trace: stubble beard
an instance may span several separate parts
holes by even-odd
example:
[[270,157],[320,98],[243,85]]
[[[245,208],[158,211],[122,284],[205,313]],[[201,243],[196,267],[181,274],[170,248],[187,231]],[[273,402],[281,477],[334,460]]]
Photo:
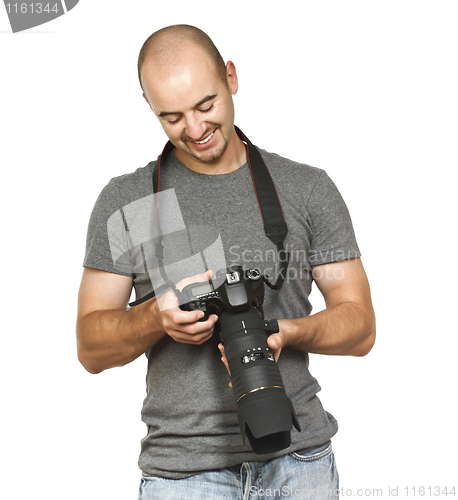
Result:
[[[197,160],[203,163],[210,163],[214,161],[219,159],[225,152],[228,146],[228,142],[222,133],[221,128],[218,127],[214,129],[214,133],[219,129],[223,142],[215,151],[205,152],[205,151],[200,154],[194,152],[190,146],[188,149],[188,154]],[[188,143],[188,141],[186,140],[182,142]]]

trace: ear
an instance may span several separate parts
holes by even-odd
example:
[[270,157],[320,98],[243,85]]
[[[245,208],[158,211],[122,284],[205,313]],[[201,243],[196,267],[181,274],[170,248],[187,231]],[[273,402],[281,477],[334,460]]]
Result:
[[231,92],[231,94],[235,95],[237,93],[238,89],[238,79],[235,66],[233,62],[232,61],[228,61],[226,65],[226,73],[228,85]]

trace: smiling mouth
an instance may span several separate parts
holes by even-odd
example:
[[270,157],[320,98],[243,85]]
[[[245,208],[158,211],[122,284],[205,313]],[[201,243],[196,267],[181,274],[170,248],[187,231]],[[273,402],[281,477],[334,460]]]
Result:
[[214,134],[214,130],[208,137],[201,141],[191,141],[195,143],[195,144],[199,144],[199,145],[207,143],[213,136]]

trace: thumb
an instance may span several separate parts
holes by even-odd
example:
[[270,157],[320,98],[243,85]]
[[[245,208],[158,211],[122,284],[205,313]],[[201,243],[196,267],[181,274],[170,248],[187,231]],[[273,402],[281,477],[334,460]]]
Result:
[[214,273],[213,270],[207,270],[206,272],[199,274],[194,277],[194,280],[197,282],[202,282],[211,281],[213,277]]
[[206,272],[199,274],[193,277],[194,281],[199,282],[209,281],[213,278],[213,274],[214,274],[212,270],[207,270]]
[[267,342],[270,348],[274,350],[280,349],[282,346],[282,338],[280,334],[273,334],[268,337]]

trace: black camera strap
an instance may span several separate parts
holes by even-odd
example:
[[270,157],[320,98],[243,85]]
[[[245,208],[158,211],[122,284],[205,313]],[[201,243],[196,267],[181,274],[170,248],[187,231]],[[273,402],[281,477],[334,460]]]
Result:
[[[272,289],[276,290],[280,289],[285,278],[290,256],[284,245],[288,230],[278,195],[271,176],[265,163],[260,153],[239,128],[235,126],[235,130],[238,136],[245,144],[248,163],[256,196],[260,210],[266,236],[276,245],[281,265],[281,269],[276,282],[272,284],[264,277],[265,283]],[[161,165],[170,152],[176,147],[168,141],[153,170],[152,179],[154,193],[159,192],[160,188]],[[175,285],[166,277],[162,262],[162,249],[158,249],[159,253],[160,269],[165,285],[159,288],[165,290],[170,287],[176,290]],[[161,293],[157,290],[130,304],[132,306],[137,305]],[[156,197],[155,216],[156,224],[160,225],[157,220],[158,202],[158,197]]]
[[266,284],[271,288],[277,290],[281,288],[284,280],[289,262],[290,255],[285,251],[284,244],[288,231],[280,201],[271,176],[265,163],[261,155],[258,150],[249,140],[238,127],[234,127],[238,136],[246,145],[247,161],[249,166],[255,192],[260,210],[266,236],[277,246],[281,268],[276,284],[272,284],[264,277]]

